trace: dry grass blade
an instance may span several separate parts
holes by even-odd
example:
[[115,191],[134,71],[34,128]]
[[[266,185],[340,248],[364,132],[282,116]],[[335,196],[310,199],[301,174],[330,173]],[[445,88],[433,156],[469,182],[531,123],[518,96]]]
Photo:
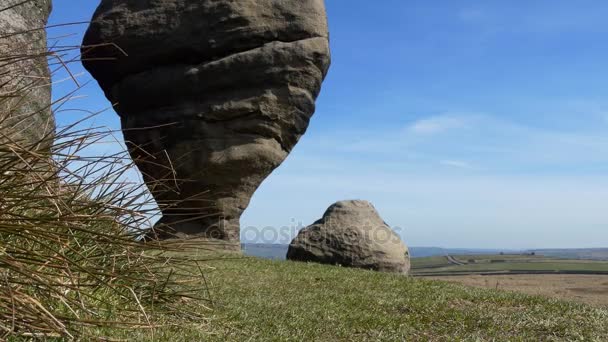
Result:
[[[198,316],[184,305],[184,298],[197,298],[195,305],[204,305],[209,299],[200,297],[204,292],[205,282],[200,273],[199,261],[177,255],[170,244],[141,243],[137,241],[150,226],[150,217],[157,209],[144,184],[128,180],[127,175],[135,165],[126,151],[96,157],[89,152],[94,145],[115,140],[112,132],[102,127],[80,128],[90,116],[67,127],[51,130],[36,141],[22,135],[29,118],[38,115],[39,111],[23,111],[31,91],[50,86],[50,79],[30,78],[15,66],[24,61],[46,63],[47,58],[57,61],[58,69],[66,71],[71,60],[64,61],[61,55],[52,51],[15,54],[9,50],[0,50],[0,200],[0,340],[13,337],[34,338],[79,338],[103,328],[153,329],[162,325],[177,325]],[[57,112],[73,97],[71,93],[40,110],[54,108]],[[77,88],[80,84],[71,72],[66,72]]]

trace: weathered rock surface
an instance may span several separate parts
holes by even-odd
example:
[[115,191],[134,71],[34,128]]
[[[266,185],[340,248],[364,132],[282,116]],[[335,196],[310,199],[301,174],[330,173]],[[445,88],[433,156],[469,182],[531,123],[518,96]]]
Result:
[[44,140],[45,149],[50,146],[55,128],[54,120],[50,110],[51,97],[50,76],[46,54],[47,48],[45,27],[51,10],[51,0],[36,0],[28,2],[21,0],[3,0],[0,4],[0,129],[5,136],[4,140],[18,141],[22,144],[38,143]]
[[286,259],[298,261],[307,261],[388,272],[408,274],[410,269],[410,259],[408,249],[398,236],[380,217],[378,213],[370,202],[356,200],[338,202],[329,207],[322,218],[310,226],[300,231],[296,238],[290,244]]
[[132,155],[163,212],[163,217],[157,227],[158,238],[177,237],[210,237],[239,242],[239,219],[254,192],[265,178],[281,164],[306,130],[315,109],[315,101],[330,64],[327,21],[324,0],[102,0],[84,39],[84,46],[112,43],[124,51],[110,45],[83,49],[85,58],[94,58],[83,64],[98,81],[110,101],[117,104],[116,109],[121,118],[125,138],[132,148]]

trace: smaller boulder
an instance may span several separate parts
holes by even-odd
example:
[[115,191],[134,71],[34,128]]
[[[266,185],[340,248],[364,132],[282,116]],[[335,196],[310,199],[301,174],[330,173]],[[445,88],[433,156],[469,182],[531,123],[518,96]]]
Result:
[[287,255],[287,260],[313,262],[374,270],[378,271],[408,274],[410,269],[410,258],[408,249],[397,234],[383,221],[372,204],[366,201],[354,200],[337,202],[328,208],[323,217],[312,225],[300,231],[289,247]]

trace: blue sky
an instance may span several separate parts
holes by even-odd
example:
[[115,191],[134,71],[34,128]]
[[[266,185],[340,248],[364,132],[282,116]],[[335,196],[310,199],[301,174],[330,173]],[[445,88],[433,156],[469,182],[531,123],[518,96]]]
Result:
[[[508,248],[591,247],[608,246],[608,95],[608,45],[604,44],[608,29],[608,2],[602,1],[509,1],[352,1],[327,0],[332,42],[333,63],[308,132],[284,164],[262,184],[242,219],[242,227],[275,227],[306,225],[320,217],[328,205],[338,200],[356,198],[371,200],[389,224],[396,227],[407,244],[414,246]],[[55,0],[51,24],[89,20],[98,1]],[[95,82],[91,82],[79,93],[84,96],[69,105],[96,111],[110,107]],[[61,39],[62,44],[78,44],[86,24],[52,29],[50,37],[75,34]],[[100,124],[119,129],[118,116],[110,109],[95,119]],[[71,67],[83,83],[92,78],[77,63]],[[69,81],[55,86],[56,97],[74,87]],[[63,125],[78,118],[74,113],[59,114],[58,122]]]

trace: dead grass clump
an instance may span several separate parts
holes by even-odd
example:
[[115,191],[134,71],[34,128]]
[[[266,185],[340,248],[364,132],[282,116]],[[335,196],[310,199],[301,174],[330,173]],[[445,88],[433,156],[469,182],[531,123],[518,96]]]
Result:
[[[127,180],[135,165],[126,151],[110,154],[95,155],[92,151],[97,144],[114,139],[111,131],[102,127],[80,129],[87,119],[56,130],[40,127],[44,132],[34,137],[20,133],[32,130],[32,126],[23,123],[34,122],[52,108],[58,110],[73,94],[69,94],[55,103],[32,105],[31,98],[33,92],[50,87],[51,77],[33,77],[17,66],[24,63],[31,65],[50,62],[55,71],[62,69],[72,77],[62,56],[66,48],[42,52],[5,46],[0,53],[0,341],[11,337],[44,338],[52,337],[77,338],[105,328],[139,328],[153,331],[157,326],[180,325],[189,320],[201,318],[197,313],[207,300],[199,297],[205,281],[198,261],[176,255],[169,244],[141,243],[137,240],[150,225],[149,219],[156,206],[140,182]],[[80,86],[74,77],[75,92]]]

